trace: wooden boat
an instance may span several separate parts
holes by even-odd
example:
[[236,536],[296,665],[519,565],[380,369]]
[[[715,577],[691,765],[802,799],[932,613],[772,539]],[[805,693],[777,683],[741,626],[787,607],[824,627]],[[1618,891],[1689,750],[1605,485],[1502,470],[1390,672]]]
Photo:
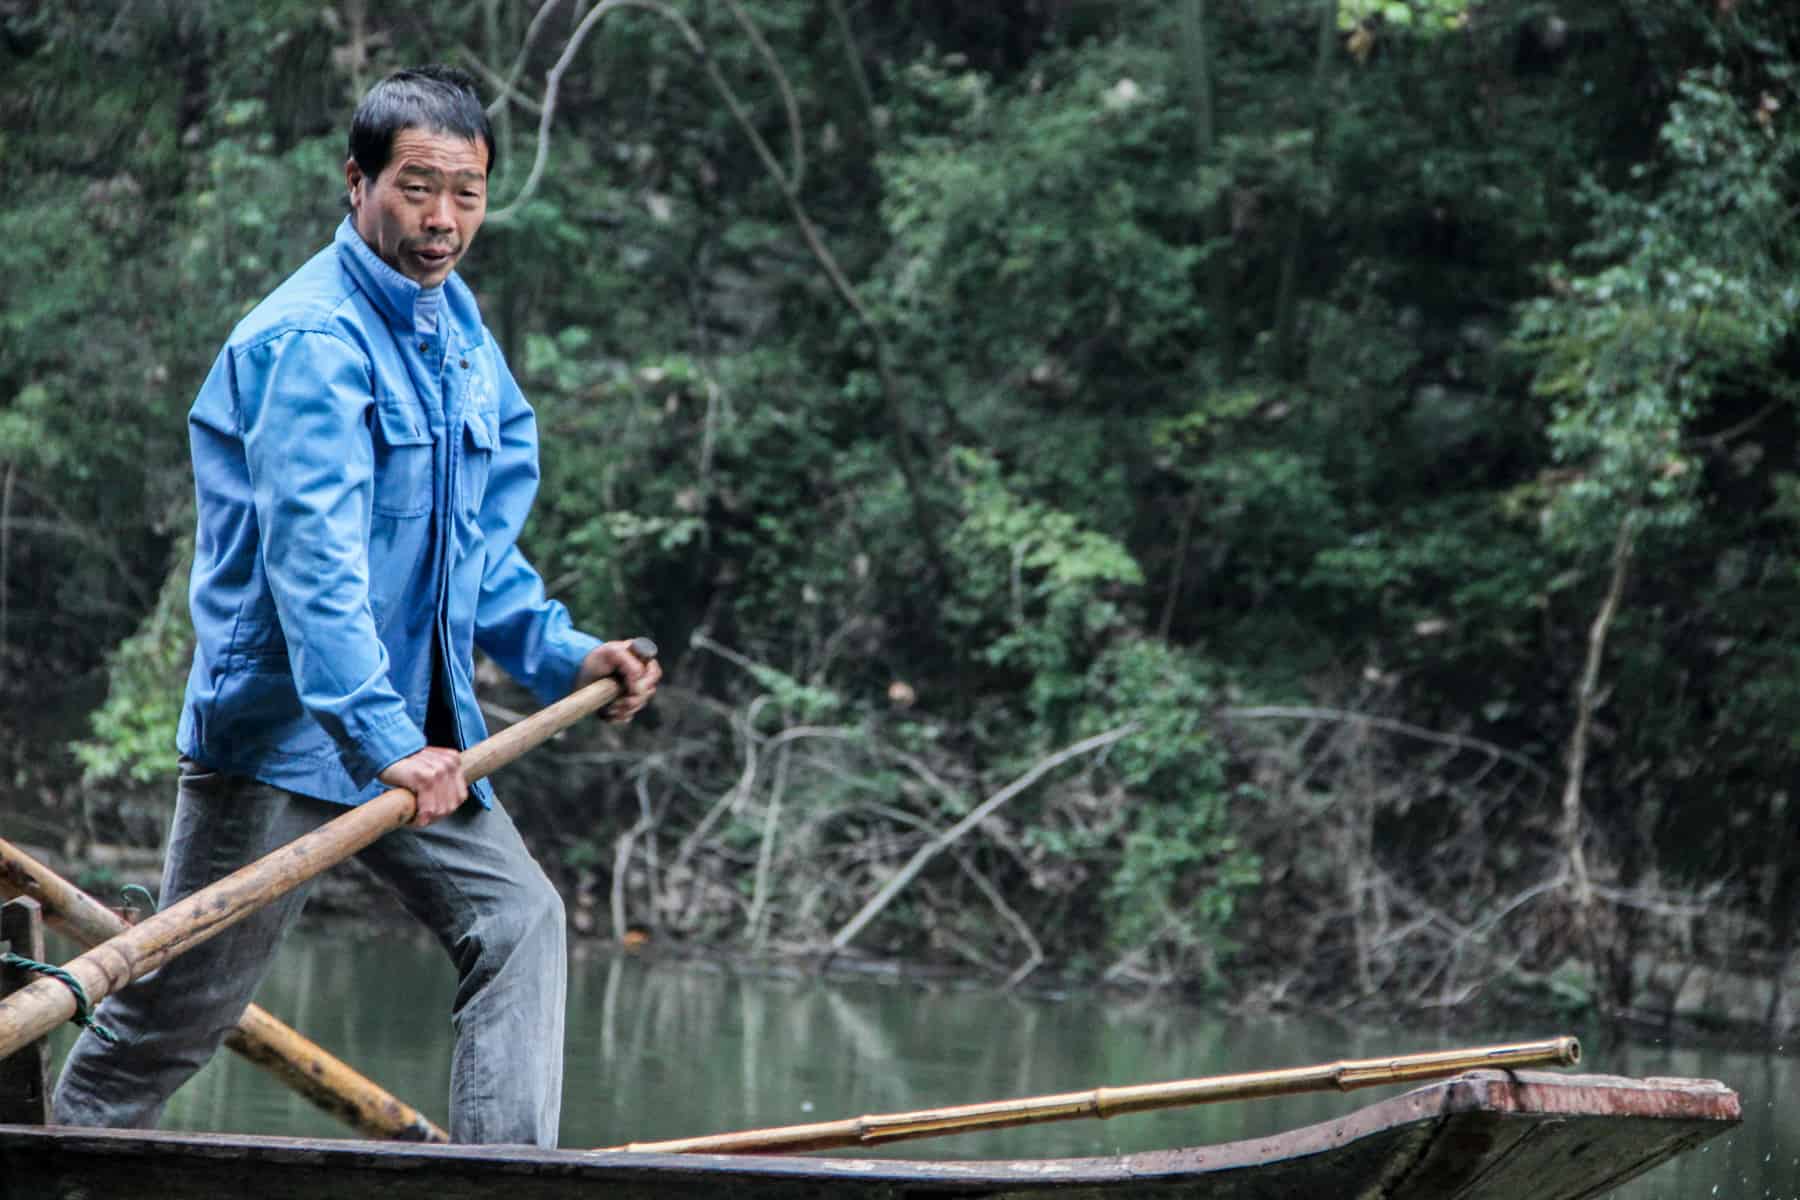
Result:
[[1732,1127],[1741,1119],[1738,1096],[1718,1082],[1483,1070],[1425,1085],[1327,1122],[1260,1139],[1123,1156],[990,1162],[557,1150],[87,1130],[50,1126],[0,1126],[0,1200],[191,1200],[248,1193],[260,1200],[461,1200],[467,1198],[518,1200],[718,1198],[756,1200],[1005,1198],[1243,1200],[1380,1196],[1388,1200],[1571,1200],[1597,1196]]

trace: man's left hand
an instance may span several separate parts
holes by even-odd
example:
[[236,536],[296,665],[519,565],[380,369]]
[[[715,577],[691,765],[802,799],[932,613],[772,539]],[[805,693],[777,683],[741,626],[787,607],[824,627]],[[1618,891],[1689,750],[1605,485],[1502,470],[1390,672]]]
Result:
[[622,695],[603,711],[602,719],[614,723],[628,722],[651,701],[662,676],[661,667],[655,659],[645,661],[632,652],[630,641],[606,642],[590,651],[583,662],[576,681],[577,689],[603,678],[617,676],[622,688]]

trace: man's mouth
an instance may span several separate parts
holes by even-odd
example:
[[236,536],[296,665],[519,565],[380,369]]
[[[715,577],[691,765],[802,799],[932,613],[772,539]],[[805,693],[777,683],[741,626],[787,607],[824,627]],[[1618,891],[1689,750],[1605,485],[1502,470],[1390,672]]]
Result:
[[420,246],[412,248],[412,254],[417,258],[434,266],[439,265],[455,257],[452,248],[437,246]]

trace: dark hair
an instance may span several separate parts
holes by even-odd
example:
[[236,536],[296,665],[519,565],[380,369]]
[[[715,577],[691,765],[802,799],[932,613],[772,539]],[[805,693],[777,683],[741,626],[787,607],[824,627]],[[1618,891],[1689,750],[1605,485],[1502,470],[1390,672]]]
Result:
[[354,112],[349,135],[349,153],[365,176],[373,181],[389,162],[394,136],[407,127],[483,140],[488,152],[487,170],[491,176],[497,165],[497,145],[473,77],[458,68],[435,64],[395,72],[371,87]]

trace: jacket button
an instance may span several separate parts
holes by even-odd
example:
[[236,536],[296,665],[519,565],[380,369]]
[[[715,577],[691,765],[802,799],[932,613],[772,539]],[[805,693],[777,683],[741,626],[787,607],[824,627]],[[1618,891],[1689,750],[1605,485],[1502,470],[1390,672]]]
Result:
[[468,362],[465,357],[464,359],[459,359],[458,364],[461,369],[468,369]]
[[423,341],[419,343],[419,351],[423,354],[429,352],[429,344]]

